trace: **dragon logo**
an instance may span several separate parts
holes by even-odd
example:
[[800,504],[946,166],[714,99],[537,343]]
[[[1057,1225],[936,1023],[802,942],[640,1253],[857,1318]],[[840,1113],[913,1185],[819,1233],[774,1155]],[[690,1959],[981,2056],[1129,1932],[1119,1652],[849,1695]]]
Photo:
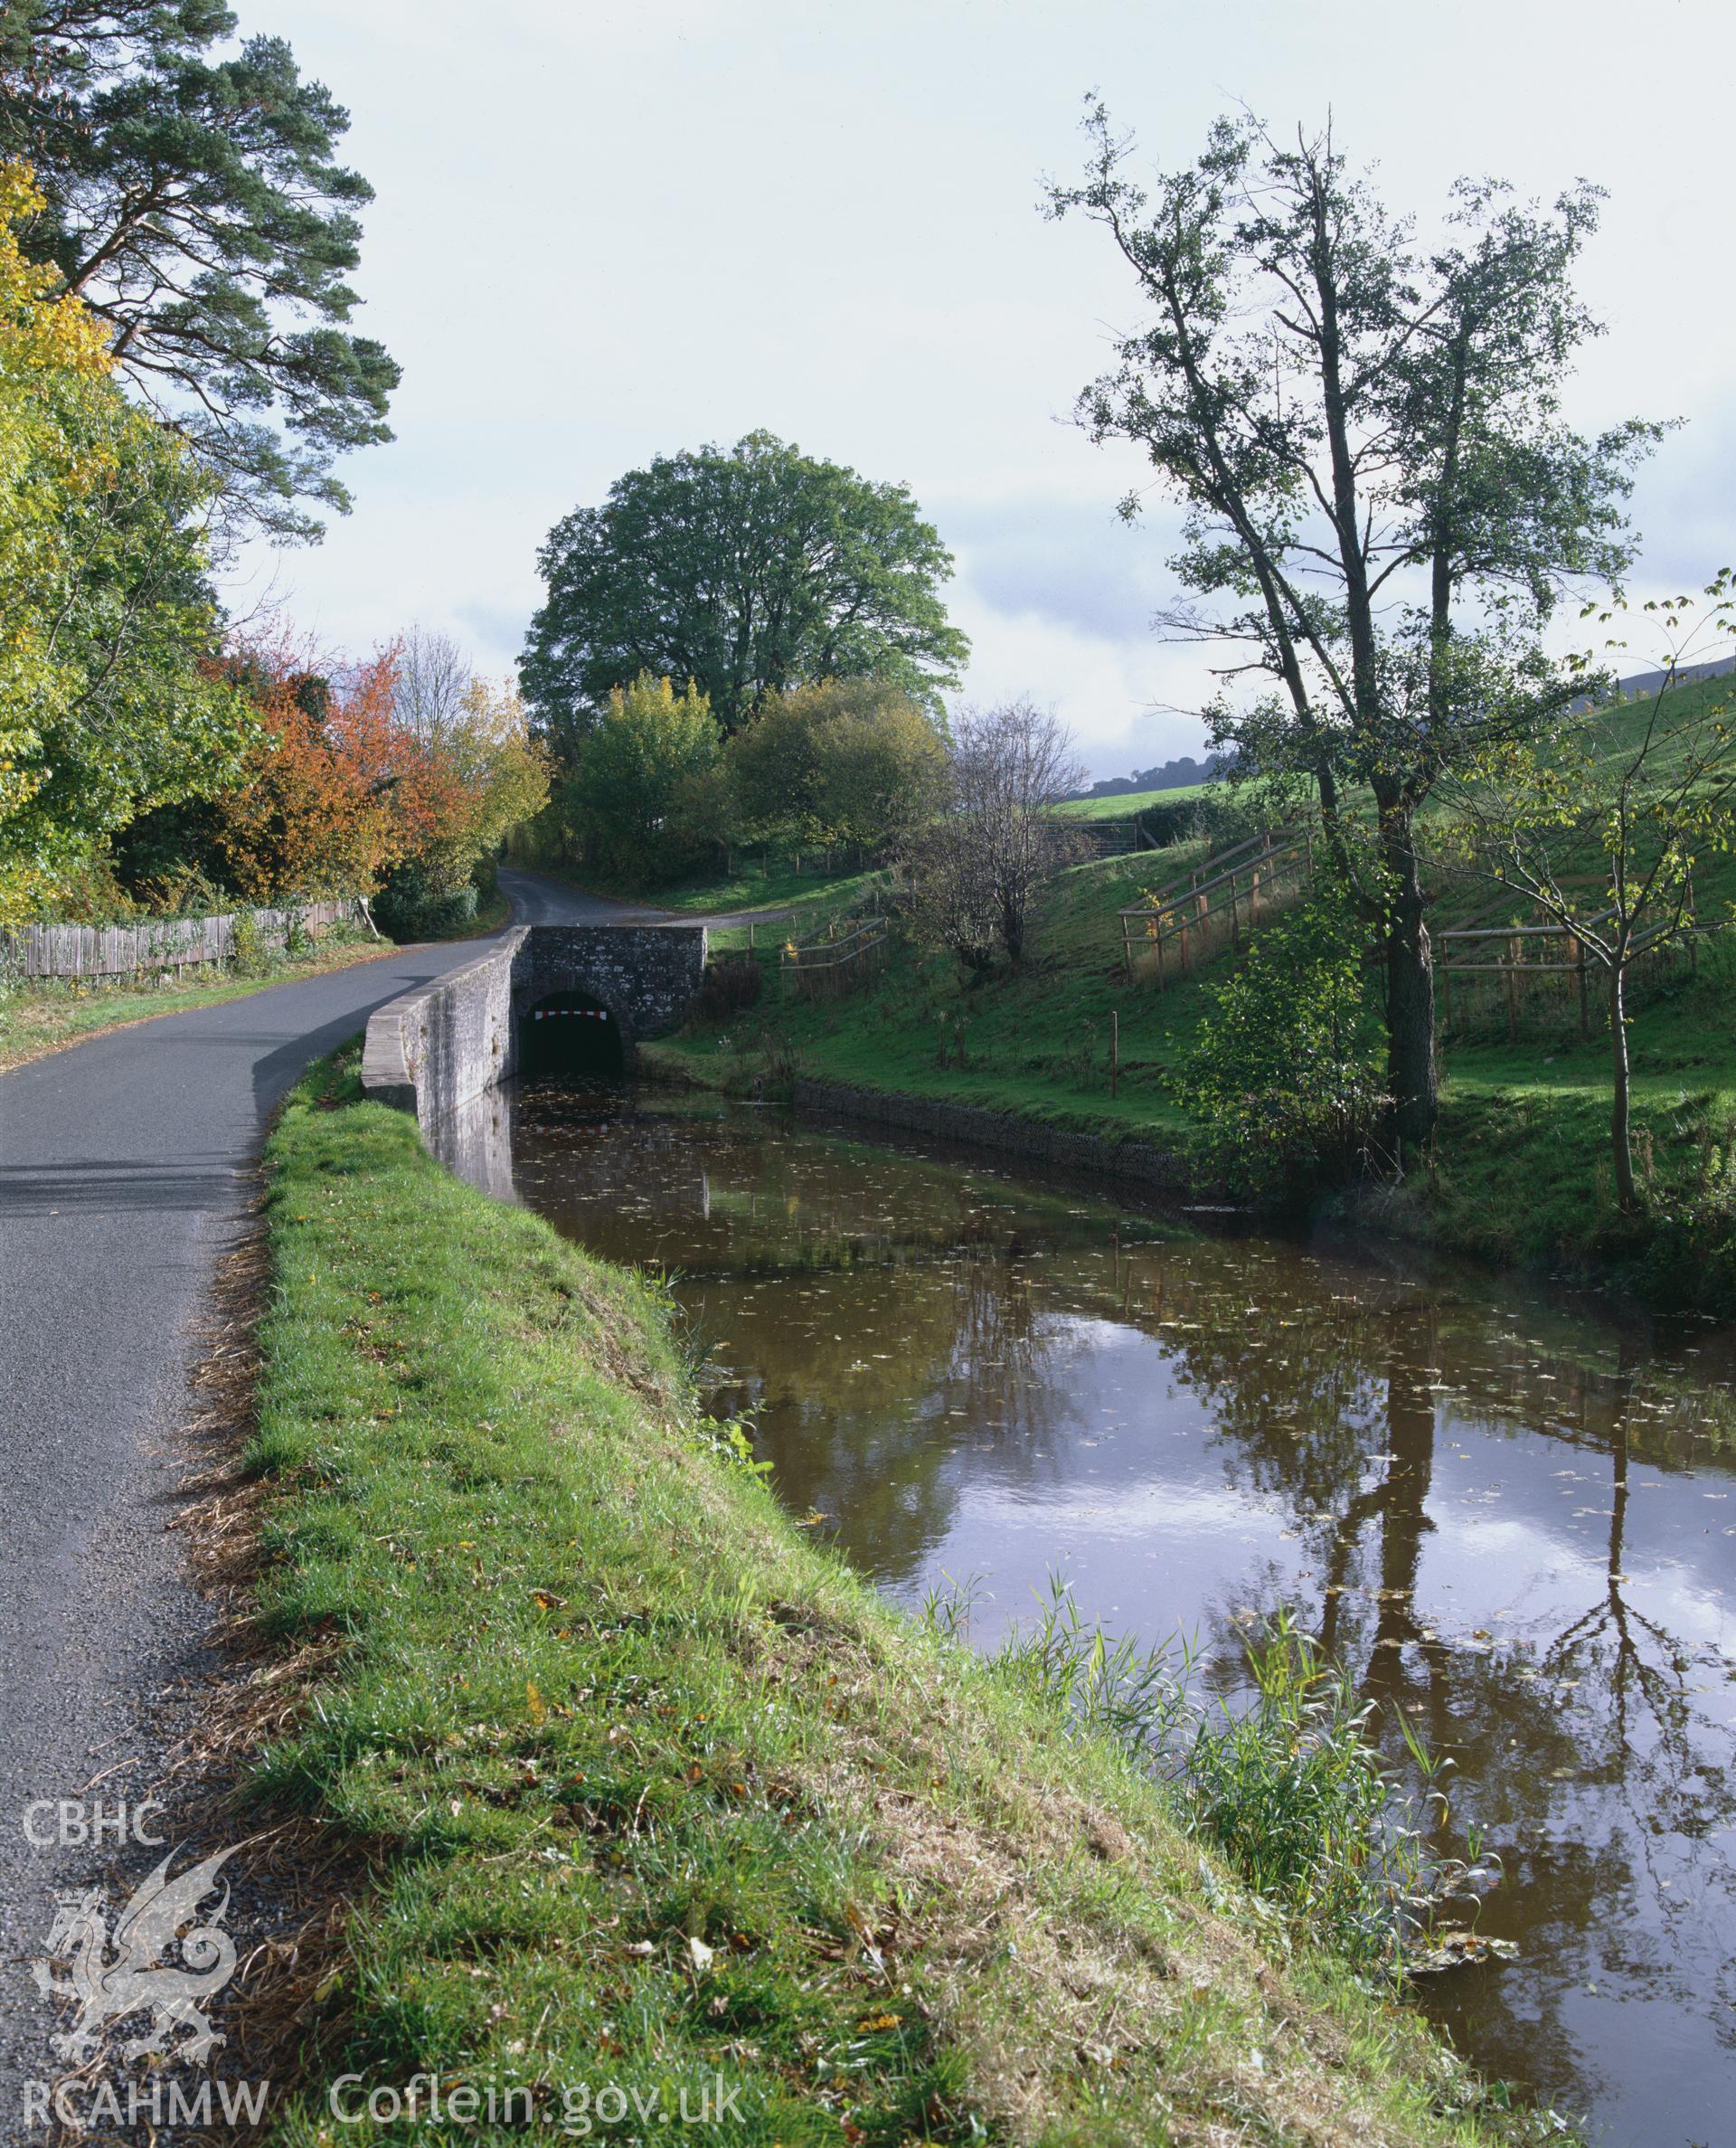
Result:
[[[123,2056],[203,2059],[225,2040],[212,2030],[200,2003],[226,1985],[237,1966],[234,1942],[221,1926],[231,1898],[227,1882],[220,1904],[202,1922],[197,1905],[217,1888],[216,1870],[234,1850],[217,1852],[172,1878],[168,1870],[175,1852],[172,1850],[119,1911],[110,1937],[100,1888],[61,1896],[45,1956],[31,1965],[38,1988],[45,1997],[75,2001],[80,2010],[71,2029],[50,2039],[57,2054],[77,2064],[94,2055],[109,2026],[146,2009],[150,2014],[149,2032],[123,2044]],[[183,1967],[165,1966],[161,1957],[177,1942]],[[177,2045],[174,2039],[182,2028],[193,2033]],[[56,1977],[54,1966],[64,1965],[68,1973]]]

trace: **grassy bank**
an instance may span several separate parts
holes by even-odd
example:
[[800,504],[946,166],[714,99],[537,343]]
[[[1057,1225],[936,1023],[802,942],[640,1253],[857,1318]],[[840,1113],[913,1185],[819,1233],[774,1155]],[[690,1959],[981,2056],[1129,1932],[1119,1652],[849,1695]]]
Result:
[[1543,1041],[1530,1046],[1459,1045],[1448,1047],[1439,1131],[1431,1160],[1399,1194],[1354,1205],[1354,1213],[1389,1230],[1491,1263],[1590,1277],[1618,1276],[1662,1305],[1736,1312],[1736,979],[1722,948],[1638,1013],[1631,1027],[1634,1150],[1648,1213],[1642,1218],[1623,1218],[1612,1197],[1609,1039]]
[[397,948],[372,938],[346,938],[325,942],[305,956],[276,959],[259,974],[243,976],[233,972],[159,986],[118,980],[112,984],[49,980],[0,995],[0,1072],[87,1039],[162,1016],[249,996],[279,984],[395,954]]
[[1204,783],[1158,790],[1141,790],[1090,799],[1069,800],[1054,809],[1057,816],[1086,821],[1118,820],[1131,818],[1154,805],[1168,805],[1196,801],[1223,790],[1222,785]]
[[[325,1991],[307,2083],[278,2136],[304,2148],[335,2138],[325,2088],[343,2073],[398,2089],[427,2072],[557,2121],[563,2093],[604,2138],[675,2138],[654,2116],[720,2080],[731,2113],[706,2138],[766,2143],[1291,2142],[1413,2144],[1511,2140],[1521,2123],[1491,2107],[1415,2018],[1366,1991],[1300,1934],[1287,1963],[1282,1920],[1254,1909],[1135,1765],[936,1632],[900,1616],[783,1516],[762,1483],[700,1427],[658,1292],[565,1246],[541,1221],[454,1182],[425,1155],[408,1120],[354,1101],[354,1076],[324,1071],[291,1100],[268,1150],[273,1270],[254,1463],[273,1481],[261,1617],[286,1646],[321,1643],[299,1730],[264,1758],[259,1786],[377,1853],[378,1888],[353,1908],[348,1966]],[[344,2126],[344,2138],[507,2140],[521,2122],[483,2122]]]
[[791,860],[772,858],[769,871],[762,871],[757,861],[743,861],[735,871],[662,885],[637,898],[672,910],[689,913],[775,909],[790,911],[797,917],[811,910],[824,913],[850,904],[874,878],[873,871],[797,872]]
[[[1184,1140],[1187,1122],[1170,1093],[1169,1083],[1204,1008],[1197,985],[1161,994],[1121,977],[1115,908],[1167,878],[1202,851],[1192,845],[1084,866],[1058,876],[1045,903],[1033,959],[1019,971],[998,970],[980,985],[966,985],[953,965],[897,947],[886,971],[859,993],[834,1001],[784,998],[771,971],[760,1003],[729,1024],[694,1029],[650,1051],[654,1063],[704,1082],[749,1080],[767,1037],[817,1078],[1015,1112],[1081,1131]],[[1120,1074],[1114,1098],[1109,1093],[1110,1013],[1119,1016]]]
[[[1708,944],[1693,970],[1639,1006],[1630,1030],[1637,1157],[1662,1224],[1621,1219],[1609,1189],[1608,1036],[1542,1032],[1514,1044],[1449,1038],[1444,1053],[1441,1120],[1434,1158],[1398,1196],[1356,1206],[1353,1220],[1480,1259],[1580,1275],[1620,1274],[1659,1297],[1729,1310],[1736,1301],[1736,961],[1722,943]],[[796,1068],[817,1079],[996,1110],[1079,1131],[1133,1137],[1186,1151],[1198,1135],[1176,1096],[1176,1077],[1209,1008],[1206,986],[1228,973],[1223,960],[1164,990],[1122,973],[1116,908],[1187,869],[1205,847],[1198,843],[1077,867],[1052,882],[1042,908],[1033,956],[1023,970],[967,985],[950,964],[897,948],[883,975],[855,994],[828,1002],[781,998],[774,973],[758,1007],[649,1049],[652,1064],[676,1076],[732,1088],[766,1087]],[[1709,881],[1703,914],[1715,915],[1727,896],[1722,866]],[[1118,1026],[1120,1068],[1115,1094],[1109,1081],[1112,1023]]]
[[743,855],[731,871],[718,870],[673,880],[628,885],[583,874],[582,869],[553,864],[524,865],[524,868],[582,891],[692,915],[734,912],[788,911],[798,919],[811,913],[823,917],[855,902],[877,876],[872,868],[828,871],[797,870],[793,856],[776,856],[764,864],[758,855]]

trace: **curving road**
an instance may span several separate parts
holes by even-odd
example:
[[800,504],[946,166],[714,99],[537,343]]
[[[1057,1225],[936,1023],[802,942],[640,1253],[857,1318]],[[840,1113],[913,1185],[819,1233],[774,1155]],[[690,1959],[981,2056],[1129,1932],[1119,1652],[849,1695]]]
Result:
[[676,913],[590,894],[548,876],[521,869],[502,867],[498,875],[502,889],[514,902],[515,922],[532,923],[599,923],[612,920],[625,923],[655,922],[665,919],[684,923],[719,926],[760,923],[787,917],[791,913],[786,906],[711,913]]
[[[53,1919],[55,1889],[99,1883],[115,1846],[38,1845],[26,1835],[26,1811],[41,1800],[117,1799],[130,1786],[147,1787],[192,1716],[188,1682],[214,1669],[201,1643],[209,1618],[187,1584],[173,1523],[184,1460],[177,1444],[196,1329],[215,1261],[234,1241],[268,1117],[309,1063],[356,1033],[375,1006],[475,956],[479,942],[403,949],[385,959],[116,1032],[0,1075],[0,2142],[42,2141],[24,2119],[23,2084],[52,2077],[43,2040],[54,2022],[29,1973]],[[500,875],[524,922],[592,922],[656,916],[526,874]],[[163,1854],[131,1847],[120,1861],[135,1881]],[[30,1817],[35,1835],[56,1835],[59,1817],[39,1807]]]

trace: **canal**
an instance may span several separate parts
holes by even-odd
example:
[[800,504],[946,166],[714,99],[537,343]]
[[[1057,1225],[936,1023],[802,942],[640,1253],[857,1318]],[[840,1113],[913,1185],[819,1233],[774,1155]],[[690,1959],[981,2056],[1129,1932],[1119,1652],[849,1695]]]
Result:
[[1599,2148],[1675,2148],[1728,2140],[1736,2034],[1736,1338],[1706,1325],[1665,1331],[1517,1282],[1203,1226],[1184,1231],[1093,1186],[991,1156],[748,1110],[530,1087],[489,1100],[490,1131],[469,1140],[460,1166],[609,1260],[665,1267],[710,1356],[716,1408],[750,1416],[782,1499],[906,1604],[937,1587],[969,1589],[974,1642],[991,1647],[1062,1580],[1088,1621],[1146,1640],[1190,1635],[1204,1678],[1232,1689],[1248,1632],[1287,1606],[1349,1663],[1396,1755],[1400,1717],[1455,1765],[1443,1853],[1477,1829],[1503,1868],[1477,1927],[1518,1953],[1427,1981],[1419,2000],[1481,2068],[1589,2121]]

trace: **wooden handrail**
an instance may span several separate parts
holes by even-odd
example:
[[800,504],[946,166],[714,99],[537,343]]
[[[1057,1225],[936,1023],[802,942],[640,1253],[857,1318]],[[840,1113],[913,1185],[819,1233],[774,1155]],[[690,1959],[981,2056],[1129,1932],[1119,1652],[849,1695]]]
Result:
[[1179,878],[1147,894],[1140,903],[1125,906],[1118,913],[1124,916],[1143,914],[1173,905],[1175,902],[1205,893],[1242,868],[1247,852],[1259,851],[1261,856],[1277,855],[1290,850],[1310,832],[1304,827],[1293,826],[1288,828],[1258,834],[1228,849],[1207,857],[1194,872],[1215,866],[1219,868],[1212,879],[1202,883],[1193,876],[1185,880]]
[[1121,923],[1123,965],[1131,972],[1136,946],[1156,957],[1159,987],[1165,982],[1163,957],[1167,943],[1179,941],[1183,976],[1190,974],[1191,934],[1204,933],[1229,911],[1231,942],[1240,944],[1241,879],[1249,879],[1250,929],[1259,929],[1261,894],[1271,900],[1286,869],[1306,860],[1305,871],[1312,873],[1313,828],[1305,821],[1281,829],[1262,831],[1210,857],[1184,882],[1180,877],[1117,913]]

